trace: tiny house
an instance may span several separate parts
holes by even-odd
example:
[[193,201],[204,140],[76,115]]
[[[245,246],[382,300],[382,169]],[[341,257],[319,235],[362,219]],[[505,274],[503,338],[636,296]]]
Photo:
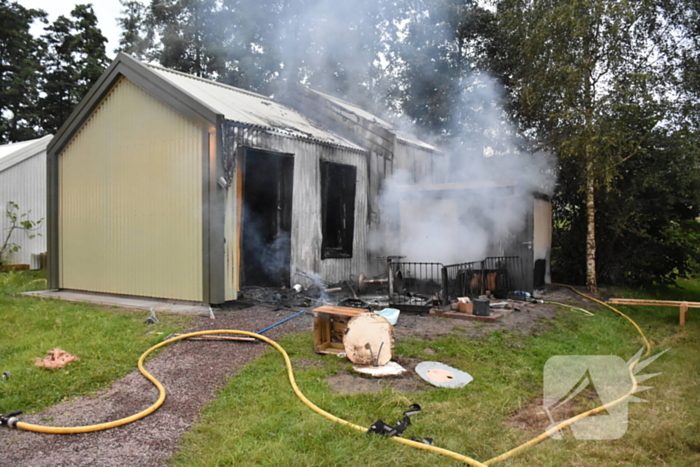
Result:
[[55,288],[216,304],[236,299],[243,286],[290,286],[314,274],[331,283],[364,273],[369,276],[386,272],[386,262],[377,257],[394,253],[393,237],[378,203],[384,182],[400,169],[411,179],[443,183],[446,175],[445,154],[435,147],[399,131],[385,121],[348,102],[299,86],[292,87],[275,99],[146,63],[121,52],[55,135],[47,150],[49,288]]
[[214,303],[235,299],[243,286],[290,286],[298,271],[317,274],[329,281],[339,281],[353,275],[377,273],[383,265],[368,248],[369,231],[380,222],[375,200],[383,178],[392,172],[398,147],[412,147],[414,159],[430,158],[438,151],[404,139],[376,124],[369,125],[385,139],[355,132],[354,125],[327,124],[262,95],[144,63],[122,53],[111,64],[57,133],[48,149],[48,192],[49,285],[53,288]]

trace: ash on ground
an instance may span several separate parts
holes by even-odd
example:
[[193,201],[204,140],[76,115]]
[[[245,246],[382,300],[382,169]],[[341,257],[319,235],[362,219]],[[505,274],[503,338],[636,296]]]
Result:
[[242,306],[266,305],[277,309],[290,308],[288,309],[313,308],[325,305],[333,305],[368,309],[380,309],[388,306],[388,296],[375,294],[357,297],[347,285],[343,284],[324,288],[316,286],[311,286],[307,288],[302,288],[298,291],[293,288],[279,287],[261,287],[255,286],[243,287],[239,297]]

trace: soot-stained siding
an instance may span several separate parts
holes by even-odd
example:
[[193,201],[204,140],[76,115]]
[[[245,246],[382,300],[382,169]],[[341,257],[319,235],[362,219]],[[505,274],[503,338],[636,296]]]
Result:
[[355,199],[357,172],[356,167],[348,165],[334,163],[326,161],[321,161],[321,165],[322,237],[322,259],[333,258],[352,258],[353,252]]
[[[294,160],[291,238],[291,262],[290,273],[292,283],[301,281],[299,276],[295,277],[296,267],[308,273],[315,272],[326,280],[337,281],[347,279],[351,274],[372,273],[382,266],[370,254],[367,247],[370,228],[368,220],[369,179],[368,166],[368,152],[326,144],[312,140],[285,136],[262,128],[248,127],[227,120],[224,124],[224,167],[231,184],[228,190],[225,212],[226,220],[226,262],[227,298],[237,289],[238,246],[238,213],[241,208],[237,202],[238,178],[240,173],[238,163],[242,147],[291,155]],[[322,259],[322,247],[323,241],[322,228],[321,161],[352,166],[357,170],[355,193],[352,257]]]

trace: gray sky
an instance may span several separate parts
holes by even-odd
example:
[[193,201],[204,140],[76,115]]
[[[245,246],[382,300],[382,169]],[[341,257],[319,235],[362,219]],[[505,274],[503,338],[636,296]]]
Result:
[[[113,58],[114,56],[113,50],[118,46],[119,37],[121,30],[117,23],[117,18],[121,15],[120,12],[122,8],[118,0],[87,0],[83,1],[77,0],[18,0],[19,4],[27,8],[41,9],[47,12],[49,22],[53,22],[59,15],[70,16],[71,11],[76,4],[81,4],[92,3],[96,15],[98,19],[98,26],[101,30],[103,35],[109,40],[106,49],[108,57]],[[32,29],[32,33],[36,35],[41,35],[43,26],[36,26]]]

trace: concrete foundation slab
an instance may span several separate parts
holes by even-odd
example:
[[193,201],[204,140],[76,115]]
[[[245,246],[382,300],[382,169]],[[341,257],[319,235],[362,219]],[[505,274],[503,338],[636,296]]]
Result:
[[71,301],[92,303],[131,309],[148,310],[152,308],[157,312],[170,312],[194,314],[209,314],[209,305],[151,298],[113,295],[69,290],[44,290],[40,291],[25,292],[23,295],[31,296],[41,298],[47,298]]

